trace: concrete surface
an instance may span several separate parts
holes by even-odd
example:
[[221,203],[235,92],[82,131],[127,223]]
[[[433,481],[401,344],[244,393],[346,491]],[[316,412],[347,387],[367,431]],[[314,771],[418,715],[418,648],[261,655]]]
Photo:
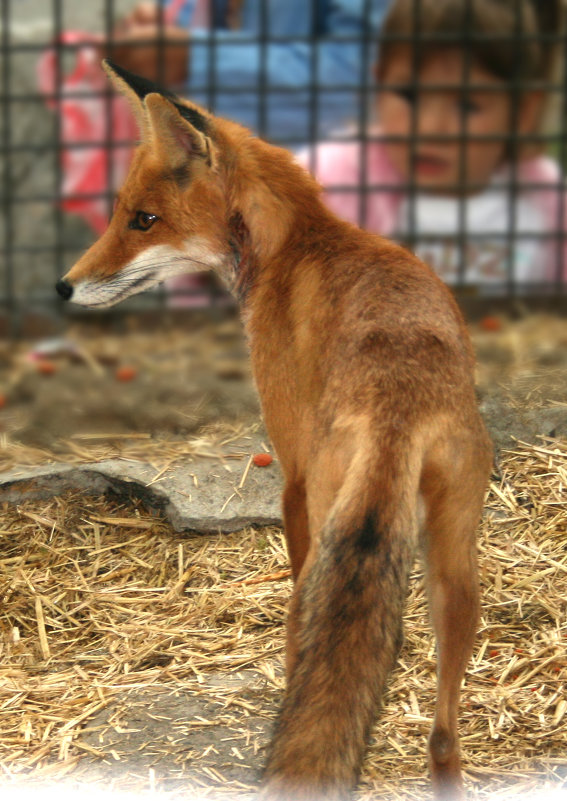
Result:
[[82,465],[53,464],[29,469],[20,469],[0,474],[0,502],[22,503],[28,500],[47,498],[72,490],[98,495],[105,493],[120,497],[139,497],[149,506],[161,510],[176,531],[193,530],[204,532],[233,532],[250,525],[262,525],[281,524],[280,498],[282,483],[281,471],[276,460],[266,467],[257,467],[249,460],[253,453],[262,452],[260,435],[235,440],[222,450],[217,458],[197,457],[193,460],[175,464],[175,468],[160,475],[156,468],[148,464],[117,459]]

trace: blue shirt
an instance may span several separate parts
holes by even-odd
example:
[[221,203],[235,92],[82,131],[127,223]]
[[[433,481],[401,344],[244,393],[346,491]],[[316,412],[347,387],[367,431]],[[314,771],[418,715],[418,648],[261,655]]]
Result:
[[[223,27],[225,0],[211,0],[211,11],[214,28],[210,30],[191,29],[188,96],[215,113],[240,122],[266,138],[292,147],[330,136],[331,132],[358,118],[365,126],[367,99],[373,85],[371,70],[376,54],[375,41],[390,0],[245,0],[242,6],[240,28],[235,31]],[[195,0],[186,0],[177,17],[178,26],[190,28]]]

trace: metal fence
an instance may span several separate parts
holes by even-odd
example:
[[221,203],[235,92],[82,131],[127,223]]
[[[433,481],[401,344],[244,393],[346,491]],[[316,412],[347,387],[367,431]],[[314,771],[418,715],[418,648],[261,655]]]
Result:
[[[16,330],[23,315],[60,315],[64,312],[54,296],[53,285],[104,226],[133,145],[132,122],[112,97],[97,65],[102,54],[139,66],[160,83],[171,83],[170,62],[181,64],[172,87],[221,115],[235,118],[269,140],[291,149],[323,182],[326,200],[337,212],[415,249],[456,289],[483,296],[564,295],[566,282],[563,167],[567,162],[565,66],[567,47],[561,23],[539,12],[555,3],[509,0],[516,19],[510,32],[475,27],[475,14],[488,0],[460,0],[466,25],[452,31],[429,25],[432,0],[392,0],[407,7],[404,17],[393,25],[390,0],[280,0],[166,1],[153,22],[132,19],[133,0],[1,0],[2,87],[0,124],[2,208],[0,314],[4,325]],[[507,124],[476,132],[475,114],[492,96],[507,105]],[[488,51],[517,53],[514,71],[497,85],[483,60]],[[171,289],[131,301],[127,308],[171,303]],[[494,170],[485,174],[468,155],[493,148]],[[522,124],[523,104],[528,95],[538,107],[531,127]],[[458,61],[447,61],[447,74],[431,55],[457,53]],[[531,72],[525,66],[530,53],[540,66]],[[459,116],[457,129],[446,123],[451,114]]]

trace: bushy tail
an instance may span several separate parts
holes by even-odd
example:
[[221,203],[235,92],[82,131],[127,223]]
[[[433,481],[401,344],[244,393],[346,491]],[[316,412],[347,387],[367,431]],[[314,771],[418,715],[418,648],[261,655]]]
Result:
[[295,606],[299,636],[297,660],[292,672],[266,766],[262,797],[268,799],[344,799],[357,779],[364,752],[388,673],[393,665],[402,640],[402,615],[413,558],[416,528],[413,514],[395,514],[391,520],[381,519],[378,504],[355,523],[339,525],[336,515],[331,515],[323,533],[316,560],[301,584]]

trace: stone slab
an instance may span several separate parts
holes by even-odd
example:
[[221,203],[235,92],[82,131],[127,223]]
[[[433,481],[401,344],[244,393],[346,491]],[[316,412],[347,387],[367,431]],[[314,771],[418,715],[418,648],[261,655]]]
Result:
[[79,465],[57,463],[38,467],[17,469],[0,474],[0,502],[18,503],[51,497],[73,490],[95,495],[110,494],[116,497],[140,497],[146,504],[163,512],[175,531],[192,530],[206,532],[233,532],[250,525],[281,525],[281,502],[282,474],[276,459],[267,468],[249,464],[251,455],[263,451],[261,435],[237,439],[211,456],[201,456],[175,463],[174,467],[160,475],[154,466],[145,463],[117,459]]

